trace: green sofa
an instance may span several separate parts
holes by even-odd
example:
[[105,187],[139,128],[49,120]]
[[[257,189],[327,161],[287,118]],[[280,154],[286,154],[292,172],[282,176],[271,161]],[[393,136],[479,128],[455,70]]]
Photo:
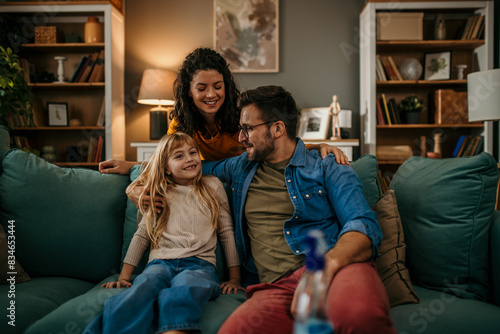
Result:
[[[138,168],[133,169],[130,176],[102,175],[93,170],[60,168],[33,155],[15,149],[9,150],[7,132],[0,128],[0,221],[6,235],[0,242],[0,259],[15,255],[16,267],[2,268],[3,277],[0,287],[0,333],[81,333],[87,324],[100,312],[104,301],[123,290],[99,288],[100,284],[117,278],[122,260],[136,227],[137,208],[125,197],[125,188],[138,174]],[[496,162],[486,153],[477,157],[439,160],[412,158],[400,168],[391,185],[397,200],[406,239],[406,256],[402,237],[398,239],[399,245],[390,252],[397,252],[398,259],[389,276],[398,279],[415,302],[415,291],[421,303],[404,304],[405,296],[390,312],[399,333],[499,333],[500,327],[500,215],[493,210],[498,173]],[[245,293],[223,295],[209,303],[203,310],[203,333],[214,333],[233,310],[245,300]],[[351,164],[363,183],[366,198],[371,205],[377,205],[380,196],[377,174],[377,162],[374,156],[364,156]],[[218,272],[223,277],[224,258],[218,250]],[[414,291],[405,275],[405,258],[413,282]],[[135,273],[140,273],[145,263],[144,258]],[[17,272],[16,283],[11,278],[11,272]],[[392,210],[397,219],[397,210]]]

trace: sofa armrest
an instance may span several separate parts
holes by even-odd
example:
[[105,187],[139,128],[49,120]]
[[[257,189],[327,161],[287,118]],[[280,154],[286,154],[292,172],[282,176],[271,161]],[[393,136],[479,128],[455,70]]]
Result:
[[493,284],[493,289],[494,303],[498,306],[500,306],[500,211],[495,211],[493,220],[491,228],[490,238],[491,256],[492,274]]

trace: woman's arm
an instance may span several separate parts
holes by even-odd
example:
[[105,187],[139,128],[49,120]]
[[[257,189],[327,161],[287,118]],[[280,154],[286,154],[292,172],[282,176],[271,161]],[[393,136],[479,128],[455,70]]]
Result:
[[131,168],[136,165],[140,164],[140,162],[134,162],[119,160],[110,159],[99,163],[99,172],[103,174],[120,174],[125,175],[129,174]]
[[330,153],[334,153],[337,164],[348,165],[350,165],[348,158],[344,153],[343,151],[336,147],[323,143],[319,144],[307,144],[306,147],[310,150],[315,150],[320,151],[321,155],[323,159]]
[[229,270],[229,279],[228,281],[221,284],[220,286],[223,294],[237,293],[238,290],[242,290],[245,291],[245,290],[241,285],[240,266],[233,266],[228,268]]
[[110,282],[102,284],[101,287],[108,289],[113,288],[119,288],[124,287],[128,288],[133,285],[131,284],[130,279],[134,271],[135,268],[136,267],[124,262],[121,272],[117,281],[115,282]]

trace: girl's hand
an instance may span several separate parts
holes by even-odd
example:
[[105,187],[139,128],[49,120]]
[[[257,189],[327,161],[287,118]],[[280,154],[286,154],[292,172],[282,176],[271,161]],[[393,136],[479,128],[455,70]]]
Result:
[[239,290],[245,291],[245,288],[242,287],[239,279],[230,279],[230,280],[221,284],[220,287],[222,291],[222,294],[226,294],[235,293]]
[[101,287],[104,288],[108,289],[115,288],[123,288],[121,287],[129,288],[133,285],[132,284],[130,281],[123,279],[119,279],[118,281],[114,282],[110,282],[102,284]]
[[[129,199],[133,202],[136,207],[139,207],[139,198],[141,193],[142,193],[144,186],[134,184],[130,184],[126,189],[126,193]],[[161,213],[161,212],[163,208],[163,203],[160,197],[156,196],[155,199],[155,205],[157,213]],[[148,208],[150,203],[150,197],[149,195],[145,195],[144,197],[143,195],[143,204],[145,208]]]

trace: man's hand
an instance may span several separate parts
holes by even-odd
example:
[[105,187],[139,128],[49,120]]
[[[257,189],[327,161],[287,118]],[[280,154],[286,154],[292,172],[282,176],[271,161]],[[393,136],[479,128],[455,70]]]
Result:
[[[141,194],[144,190],[144,186],[136,184],[130,184],[126,189],[126,193],[129,199],[139,208],[139,198]],[[161,197],[155,195],[155,205],[157,213],[161,213],[164,207]],[[150,204],[150,196],[148,191],[142,198],[142,203],[145,208],[148,208]]]
[[129,174],[130,170],[134,165],[139,164],[138,162],[133,162],[118,160],[111,159],[99,163],[99,172],[103,174],[120,174],[125,175]]
[[320,152],[323,159],[330,153],[332,153],[335,155],[335,159],[338,165],[339,164],[346,165],[350,165],[348,158],[341,149],[338,148],[334,146],[329,145],[322,143],[323,144],[319,144],[320,148]]

